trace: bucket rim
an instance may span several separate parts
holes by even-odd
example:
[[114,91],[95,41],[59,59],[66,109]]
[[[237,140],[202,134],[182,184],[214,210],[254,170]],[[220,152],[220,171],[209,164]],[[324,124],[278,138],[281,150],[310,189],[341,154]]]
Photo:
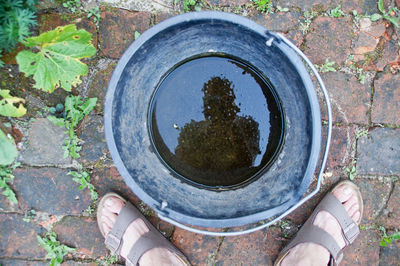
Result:
[[[248,224],[262,220],[266,217],[270,217],[270,213],[282,213],[295,204],[306,192],[310,184],[315,172],[320,152],[322,135],[321,116],[318,99],[309,73],[301,60],[291,47],[284,43],[278,34],[268,30],[262,26],[251,20],[234,14],[217,11],[203,11],[201,12],[191,12],[172,17],[154,26],[146,31],[128,47],[119,60],[108,85],[105,102],[104,113],[104,119],[106,140],[113,160],[119,172],[130,189],[144,202],[163,216],[192,225],[217,228],[228,227],[233,227]],[[112,124],[112,106],[117,85],[124,70],[130,59],[141,46],[161,31],[177,24],[196,20],[215,20],[224,21],[243,26],[263,36],[267,36],[275,38],[275,44],[282,50],[290,54],[290,56],[286,54],[298,72],[303,82],[310,102],[310,106],[312,117],[312,142],[308,165],[301,183],[297,191],[297,196],[290,200],[276,207],[265,210],[249,215],[231,218],[212,219],[208,219],[186,215],[163,206],[163,202],[159,202],[153,198],[137,184],[125,166],[120,155],[114,139]]]

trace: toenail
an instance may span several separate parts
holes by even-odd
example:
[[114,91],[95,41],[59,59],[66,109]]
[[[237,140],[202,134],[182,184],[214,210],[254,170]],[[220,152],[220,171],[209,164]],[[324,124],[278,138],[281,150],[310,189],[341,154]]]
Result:
[[114,199],[110,198],[105,201],[105,205],[109,207],[112,206],[113,202],[113,200]]
[[345,187],[343,190],[344,194],[348,195],[351,194],[352,190],[348,187]]

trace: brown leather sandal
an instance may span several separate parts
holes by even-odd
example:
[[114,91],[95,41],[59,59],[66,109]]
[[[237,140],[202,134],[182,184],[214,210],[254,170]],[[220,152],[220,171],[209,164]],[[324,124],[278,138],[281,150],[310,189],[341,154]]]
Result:
[[[334,187],[331,192],[327,194],[317,206],[309,218],[302,227],[295,237],[280,253],[274,265],[278,266],[294,246],[303,243],[310,243],[310,242],[318,244],[326,248],[331,254],[329,265],[338,265],[343,257],[343,249],[341,249],[335,240],[329,233],[313,224],[315,218],[319,212],[323,210],[328,212],[337,219],[341,227],[343,238],[346,244],[345,247],[353,243],[359,233],[359,226],[363,212],[363,203],[361,194],[357,186],[353,183],[347,180],[341,182]],[[336,189],[343,185],[348,185],[353,191],[357,197],[360,208],[359,210],[361,214],[359,220],[355,223],[350,217],[341,202],[332,194]]]
[[[100,200],[97,212],[97,219],[99,228],[102,234],[105,238],[105,243],[108,249],[109,249],[114,253],[120,255],[121,248],[123,244],[123,240],[122,238],[129,225],[136,219],[141,218],[145,223],[149,230],[146,234],[142,235],[133,245],[126,259],[126,265],[138,265],[138,262],[143,254],[154,248],[164,248],[174,253],[185,265],[191,265],[185,255],[181,252],[156,229],[140,212],[139,210],[116,193],[108,193]],[[120,199],[125,203],[125,205],[119,214],[112,230],[106,235],[105,235],[102,224],[102,210],[104,207],[105,201],[112,196]]]

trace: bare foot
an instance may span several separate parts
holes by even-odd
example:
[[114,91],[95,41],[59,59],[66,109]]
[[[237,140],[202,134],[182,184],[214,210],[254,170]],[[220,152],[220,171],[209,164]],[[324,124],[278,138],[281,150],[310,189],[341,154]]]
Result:
[[[139,263],[141,265],[152,265],[156,266],[163,265],[185,265],[175,254],[166,249],[160,248],[155,248],[148,251],[140,258]],[[123,244],[121,250],[121,255],[125,260],[131,248],[134,244],[140,237],[142,235],[148,232],[149,230],[145,223],[144,223],[142,219],[137,219],[131,223],[123,236]],[[106,200],[104,207],[102,211],[103,228],[106,235],[109,233],[114,225],[118,215],[124,206],[124,202],[119,199],[115,197],[111,197]]]
[[[317,244],[311,243],[303,243],[293,247],[281,263],[282,266],[305,265],[312,265],[314,266],[327,265],[331,256],[327,249]],[[360,207],[354,190],[348,185],[344,184],[337,188],[333,193],[336,197],[344,206],[350,217],[356,222],[360,219]],[[316,216],[313,224],[328,232],[336,241],[341,249],[346,245],[341,233],[341,228],[337,220],[332,215],[325,211],[321,211]]]

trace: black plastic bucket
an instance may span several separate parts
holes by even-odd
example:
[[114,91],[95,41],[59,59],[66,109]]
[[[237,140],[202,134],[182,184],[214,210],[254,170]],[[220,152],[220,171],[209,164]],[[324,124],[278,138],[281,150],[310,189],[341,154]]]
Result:
[[[321,118],[319,102],[314,87],[307,69],[294,49],[280,36],[245,18],[236,15],[218,12],[197,12],[176,16],[158,24],[142,34],[127,50],[119,61],[110,81],[107,93],[105,107],[105,127],[107,143],[116,166],[127,184],[137,196],[157,212],[161,218],[181,224],[218,228],[239,226],[264,220],[281,214],[297,204],[309,187],[318,163],[321,145]],[[189,58],[208,53],[225,54],[247,62],[264,74],[275,87],[283,108],[285,131],[282,148],[273,163],[259,178],[239,188],[219,191],[200,188],[176,178],[176,174],[160,160],[150,138],[148,121],[150,101],[157,85],[172,68]]]

